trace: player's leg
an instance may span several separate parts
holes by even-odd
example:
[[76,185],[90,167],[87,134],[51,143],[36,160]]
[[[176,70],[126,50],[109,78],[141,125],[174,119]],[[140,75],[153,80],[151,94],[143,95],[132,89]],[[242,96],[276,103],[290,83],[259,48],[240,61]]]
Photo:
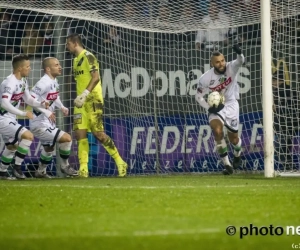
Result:
[[70,154],[70,148],[72,143],[71,136],[58,128],[49,126],[50,127],[31,127],[31,130],[34,136],[38,138],[43,146],[43,148],[40,154],[39,162],[39,166],[34,175],[38,178],[51,178],[46,171],[48,165],[51,164],[55,145],[58,141],[59,152],[62,159],[61,170],[65,174],[74,176],[78,175],[76,171],[70,167],[68,163],[68,159]]
[[233,132],[229,130],[228,131],[228,136],[229,140],[231,143],[233,147],[234,151],[234,157],[233,164],[233,168],[236,169],[240,167],[242,162],[241,157],[241,153],[242,149],[241,144],[242,144],[241,139],[238,134],[238,132]]
[[35,175],[36,178],[50,178],[52,177],[48,175],[46,170],[48,165],[50,165],[52,161],[52,159],[54,148],[48,145],[43,145],[43,143],[42,142],[43,148],[40,154],[38,169],[36,170]]
[[[104,131],[103,119],[102,114],[103,113],[102,108],[94,109],[94,110],[95,111],[90,114],[90,120],[91,130],[93,134],[106,150],[114,160],[116,164],[120,178],[126,175],[127,173],[127,167],[128,167],[127,163],[123,160],[118,151],[113,141]],[[93,104],[96,106],[97,108],[97,104]]]
[[52,161],[52,157],[54,149],[55,148],[51,147],[52,142],[54,135],[51,127],[42,126],[38,127],[35,127],[31,126],[30,129],[34,136],[35,137],[39,139],[43,147],[42,148],[39,159],[38,168],[35,172],[35,177],[38,178],[50,178],[52,177],[48,175],[46,170],[48,165],[50,165]]
[[88,172],[89,150],[89,145],[87,137],[87,132],[89,131],[88,116],[84,108],[76,108],[75,106],[74,111],[74,118],[73,122],[74,126],[73,129],[75,132],[75,137],[77,141],[78,147],[78,155],[80,167],[79,170],[79,175],[82,177],[88,177]]
[[69,157],[71,152],[72,140],[71,136],[68,133],[61,131],[62,135],[57,138],[58,145],[60,158],[61,162],[61,171],[67,175],[72,176],[78,176],[78,172],[69,165]]
[[8,168],[12,162],[17,148],[18,144],[13,145],[9,144],[6,144],[4,151],[2,153],[1,157],[0,174],[0,179],[6,179],[11,180],[16,179],[15,177],[11,177],[8,172]]
[[14,120],[4,118],[0,120],[0,133],[2,136],[6,146],[1,158],[1,162],[2,175],[7,175],[7,168],[12,161],[14,156],[13,172],[14,176],[15,176],[19,179],[25,179],[25,175],[23,173],[21,169],[21,165],[23,161],[29,150],[31,144],[33,140],[33,136],[31,132],[26,129],[26,128],[19,124]]
[[28,153],[34,137],[33,138],[33,134],[28,130],[24,128],[23,127],[19,133],[19,138],[20,142],[19,143],[16,151],[15,154],[13,169],[13,173],[17,179],[24,179],[26,178],[21,169],[21,166],[24,160],[24,159]]
[[223,172],[225,174],[232,174],[233,170],[230,162],[228,156],[228,151],[227,144],[224,138],[224,133],[223,128],[224,124],[220,117],[216,115],[212,114],[209,116],[210,126],[213,131],[215,141],[217,150],[224,165],[225,169]]
[[239,124],[239,105],[237,101],[227,105],[226,108],[225,126],[227,127],[229,140],[234,150],[233,168],[236,169],[240,167],[242,163],[241,157],[242,147],[242,143],[241,139],[238,134]]

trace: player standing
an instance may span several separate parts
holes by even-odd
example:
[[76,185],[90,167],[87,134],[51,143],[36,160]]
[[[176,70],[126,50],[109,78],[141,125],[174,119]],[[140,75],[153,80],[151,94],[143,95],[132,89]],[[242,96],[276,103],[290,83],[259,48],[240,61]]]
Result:
[[80,165],[79,176],[88,177],[88,163],[89,145],[87,137],[87,132],[92,132],[93,134],[115,161],[119,174],[121,177],[126,175],[128,165],[121,157],[113,141],[104,131],[103,118],[102,116],[104,103],[102,93],[102,89],[99,70],[99,65],[94,55],[90,52],[84,49],[81,38],[78,34],[72,34],[67,37],[67,42],[66,46],[70,53],[74,55],[75,57],[73,61],[73,68],[76,84],[77,96],[74,102],[75,106],[74,111],[74,126],[75,134],[78,144],[78,154]]
[[49,104],[48,110],[36,108],[33,111],[34,117],[30,122],[30,129],[34,136],[38,138],[43,146],[43,149],[40,155],[39,166],[35,173],[35,177],[40,178],[51,178],[46,172],[47,165],[51,163],[55,144],[58,143],[59,153],[61,160],[61,171],[67,175],[72,176],[77,176],[78,174],[69,164],[68,160],[71,152],[72,139],[69,134],[57,128],[55,122],[55,107],[59,107],[65,116],[68,115],[69,110],[62,103],[59,96],[59,85],[56,79],[57,76],[61,75],[61,66],[58,60],[53,57],[44,58],[42,65],[45,74],[36,84],[31,90],[31,94],[36,100],[41,101],[46,100]]
[[[223,172],[226,175],[233,174],[233,169],[237,169],[241,163],[240,153],[241,155],[241,140],[238,134],[239,122],[239,104],[237,100],[239,97],[239,87],[237,83],[237,72],[244,61],[244,57],[240,48],[237,44],[233,46],[233,50],[237,53],[237,59],[230,62],[226,62],[223,54],[217,51],[212,53],[211,62],[212,68],[203,74],[199,80],[196,96],[196,101],[204,108],[209,111],[208,112],[210,127],[212,128],[217,149],[225,168]],[[204,95],[211,91],[217,91],[225,97],[225,104],[221,103],[217,106],[210,107],[204,99]],[[224,124],[228,130],[228,137],[234,149],[234,153],[233,168],[228,158],[227,145],[224,138],[223,129]]]
[[9,75],[0,85],[0,133],[2,136],[5,143],[5,148],[1,156],[0,177],[4,179],[8,179],[10,178],[7,170],[14,157],[13,174],[19,179],[26,179],[21,169],[21,165],[28,152],[33,140],[33,136],[31,132],[17,122],[16,116],[24,116],[32,120],[33,116],[32,112],[25,112],[18,109],[20,104],[21,98],[29,105],[35,107],[48,108],[48,103],[44,101],[43,102],[39,102],[32,98],[29,92],[26,77],[28,77],[31,69],[28,55],[21,54],[14,57],[12,61],[13,70],[13,74]]

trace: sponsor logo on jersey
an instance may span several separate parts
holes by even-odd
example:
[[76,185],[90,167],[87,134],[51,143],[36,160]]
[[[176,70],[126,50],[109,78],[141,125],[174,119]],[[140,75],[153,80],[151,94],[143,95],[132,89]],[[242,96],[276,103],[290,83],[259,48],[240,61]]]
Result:
[[46,96],[46,100],[56,100],[59,94],[59,92],[56,92],[52,93],[48,93],[47,98]]
[[213,91],[217,91],[219,92],[226,88],[232,81],[231,77],[230,77],[227,79],[222,83],[217,86],[212,88],[210,87],[209,89]]
[[74,72],[75,76],[82,75],[84,74],[84,70],[79,70]]
[[32,90],[33,93],[40,94],[41,92],[41,88],[37,87],[36,85]]
[[4,89],[4,93],[10,93],[11,95],[11,88],[9,87],[5,87]]
[[20,92],[22,93],[14,94],[13,93],[11,100],[14,101],[19,101],[22,97],[24,93],[25,92]]

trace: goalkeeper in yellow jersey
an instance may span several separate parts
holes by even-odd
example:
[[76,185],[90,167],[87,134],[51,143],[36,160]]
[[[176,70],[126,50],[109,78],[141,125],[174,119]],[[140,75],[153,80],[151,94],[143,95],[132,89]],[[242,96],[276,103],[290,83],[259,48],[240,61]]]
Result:
[[103,117],[102,118],[103,110],[103,105],[104,103],[102,93],[102,89],[99,70],[99,65],[97,60],[93,54],[83,48],[81,37],[77,34],[72,34],[67,37],[67,42],[66,46],[68,51],[75,56],[73,63],[73,72],[75,77],[77,96],[74,102],[75,106],[74,111],[74,121],[73,121],[76,139],[78,143],[78,155],[80,166],[79,175],[83,177],[88,177],[88,167],[89,145],[87,137],[87,132],[92,132],[93,134],[115,161],[120,176],[122,177],[126,175],[128,165],[122,159],[112,139],[104,132]]

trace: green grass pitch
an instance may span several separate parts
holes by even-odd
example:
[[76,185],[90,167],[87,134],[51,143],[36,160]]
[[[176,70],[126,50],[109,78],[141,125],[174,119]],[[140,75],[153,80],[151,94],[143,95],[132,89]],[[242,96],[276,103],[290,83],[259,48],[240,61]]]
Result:
[[[300,180],[296,178],[284,178],[266,179],[262,176],[242,175],[235,176],[187,176],[147,177],[68,179],[11,181],[0,181],[0,249],[7,250],[17,250],[22,249],[35,250],[82,249],[86,250],[97,249],[118,249],[122,250],[163,249],[182,250],[197,249],[293,249],[291,244],[300,245],[300,235],[287,236],[285,231],[281,236],[272,235],[261,236],[249,235],[240,240],[239,227],[252,225],[257,227],[268,226],[300,226]],[[225,230],[228,225],[233,225],[237,227],[237,233],[233,236],[228,236]]]

